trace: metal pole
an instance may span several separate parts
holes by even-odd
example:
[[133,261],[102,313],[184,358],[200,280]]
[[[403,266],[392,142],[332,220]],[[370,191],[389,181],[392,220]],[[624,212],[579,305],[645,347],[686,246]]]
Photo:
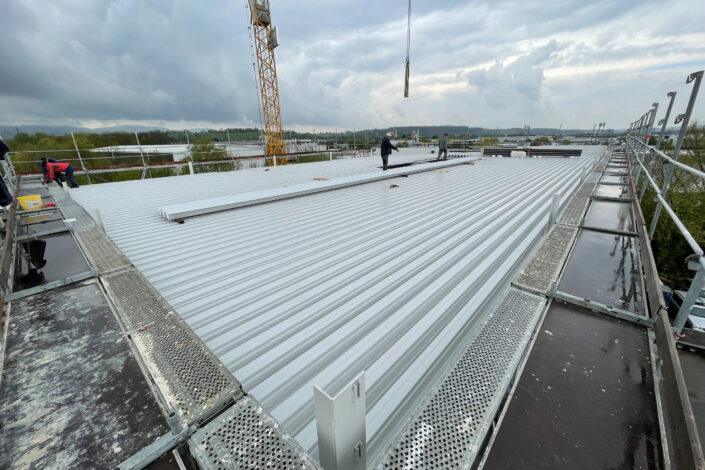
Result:
[[187,146],[190,145],[189,135],[187,130],[184,130],[186,137],[187,142]]
[[639,120],[637,126],[637,137],[639,138],[641,135],[643,130],[643,126],[645,115],[642,115]]
[[[694,82],[687,108],[685,113],[678,116],[675,121],[676,124],[681,122],[681,127],[671,158],[678,162],[680,153],[685,136],[688,130],[688,126],[703,76],[703,71],[699,71],[689,75],[685,83]],[[666,163],[666,167],[664,171],[664,184],[660,195],[665,199],[671,184],[674,169],[673,165]],[[662,207],[658,200],[656,206],[649,231],[650,237],[653,237],[660,215]]]
[[[667,108],[666,114],[664,118],[657,123],[662,126],[659,135],[657,139],[656,148],[660,150],[660,146],[664,138],[670,116],[675,98],[677,93],[674,91],[667,93],[667,98],[669,98],[669,102]],[[648,185],[645,177],[644,182],[639,195],[639,201],[642,200]],[[653,155],[646,166],[649,173],[651,172],[655,158],[658,158]],[[637,180],[638,184],[639,182],[638,178]]]
[[[651,131],[658,109],[659,103],[656,102],[652,104],[652,109],[649,113],[647,133],[650,135]],[[638,165],[636,175],[634,179],[638,183],[640,179],[641,170],[641,166]],[[649,151],[649,162],[653,156]],[[646,149],[644,152],[644,161],[646,156]]]
[[76,152],[83,171],[86,175],[88,183],[91,184],[91,181],[90,176],[85,166],[79,149],[73,132],[70,132]]
[[553,193],[552,200],[550,208],[549,217],[549,223],[547,228],[549,229],[556,223],[559,210],[560,206],[560,197],[559,193]]
[[138,133],[134,132],[136,139],[142,162],[143,167],[142,178],[143,179],[144,179],[145,173],[147,166],[145,161],[143,152],[140,141],[139,140]]
[[701,266],[705,263],[701,256],[700,262],[694,278],[684,300],[672,325],[675,330],[680,333],[686,322],[690,313],[691,309],[699,297],[705,285],[705,267]]

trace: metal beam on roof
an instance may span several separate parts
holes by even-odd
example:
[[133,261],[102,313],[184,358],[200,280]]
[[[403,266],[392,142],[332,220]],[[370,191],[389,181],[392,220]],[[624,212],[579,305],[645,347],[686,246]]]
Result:
[[387,171],[371,173],[320,181],[313,181],[290,186],[279,187],[260,191],[187,202],[161,207],[159,212],[167,220],[176,220],[254,205],[344,188],[429,171],[467,164],[472,164],[478,158],[463,158],[435,163],[424,163],[391,169]]

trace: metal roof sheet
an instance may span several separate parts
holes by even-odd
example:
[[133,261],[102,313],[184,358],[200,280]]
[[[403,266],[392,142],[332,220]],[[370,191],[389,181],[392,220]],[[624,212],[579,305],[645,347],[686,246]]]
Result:
[[304,446],[316,455],[312,384],[335,391],[364,369],[367,375],[367,441],[383,442],[399,430],[406,413],[401,404],[417,403],[430,386],[435,373],[446,365],[449,355],[463,347],[467,333],[498,289],[502,287],[546,226],[552,194],[558,192],[564,204],[578,185],[585,168],[593,165],[603,148],[593,147],[578,158],[544,159],[484,159],[472,166],[464,165],[192,218],[180,225],[161,219],[158,209],[161,205],[306,181],[316,174],[331,177],[360,173],[360,162],[348,167],[344,161],[278,167],[265,173],[260,169],[89,186],[71,191],[75,199],[90,211],[99,208],[107,233],[251,394]]

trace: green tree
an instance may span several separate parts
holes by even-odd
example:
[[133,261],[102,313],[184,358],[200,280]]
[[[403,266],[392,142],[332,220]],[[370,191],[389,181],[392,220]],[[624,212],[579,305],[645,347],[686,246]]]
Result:
[[[678,229],[666,213],[662,211],[652,242],[654,254],[661,279],[665,284],[678,289],[687,289],[694,272],[687,270],[686,258],[692,254],[692,250]],[[705,180],[676,168],[673,174],[673,179],[668,194],[668,202],[701,247],[705,246]],[[705,172],[705,125],[695,122],[689,128],[685,138],[680,161],[684,164]],[[650,187],[642,201],[642,210],[649,226],[656,204],[654,192]],[[659,186],[663,184],[664,165],[662,159],[657,158],[652,169],[654,178]]]
[[494,146],[499,144],[499,140],[497,137],[493,136],[485,136],[480,139],[479,144],[480,146],[485,147]]
[[544,136],[539,136],[532,140],[530,144],[532,146],[539,146],[550,145],[552,141],[550,137]]

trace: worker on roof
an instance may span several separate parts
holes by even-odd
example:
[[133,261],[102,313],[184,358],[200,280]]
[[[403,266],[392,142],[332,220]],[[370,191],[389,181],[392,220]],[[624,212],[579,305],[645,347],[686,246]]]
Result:
[[438,144],[439,148],[437,157],[437,161],[441,160],[441,154],[442,152],[444,157],[443,160],[447,160],[448,136],[447,132],[443,136],[438,139]]
[[388,168],[388,156],[392,153],[392,149],[398,152],[399,151],[397,147],[393,145],[390,139],[391,137],[391,133],[386,133],[382,140],[381,145],[381,155],[383,166],[383,171],[386,171]]
[[60,162],[50,158],[42,158],[41,161],[43,175],[45,183],[52,181],[56,181],[61,187],[64,180],[65,179],[70,188],[78,188],[79,186],[75,181],[73,177],[74,170],[71,164],[67,162]]

